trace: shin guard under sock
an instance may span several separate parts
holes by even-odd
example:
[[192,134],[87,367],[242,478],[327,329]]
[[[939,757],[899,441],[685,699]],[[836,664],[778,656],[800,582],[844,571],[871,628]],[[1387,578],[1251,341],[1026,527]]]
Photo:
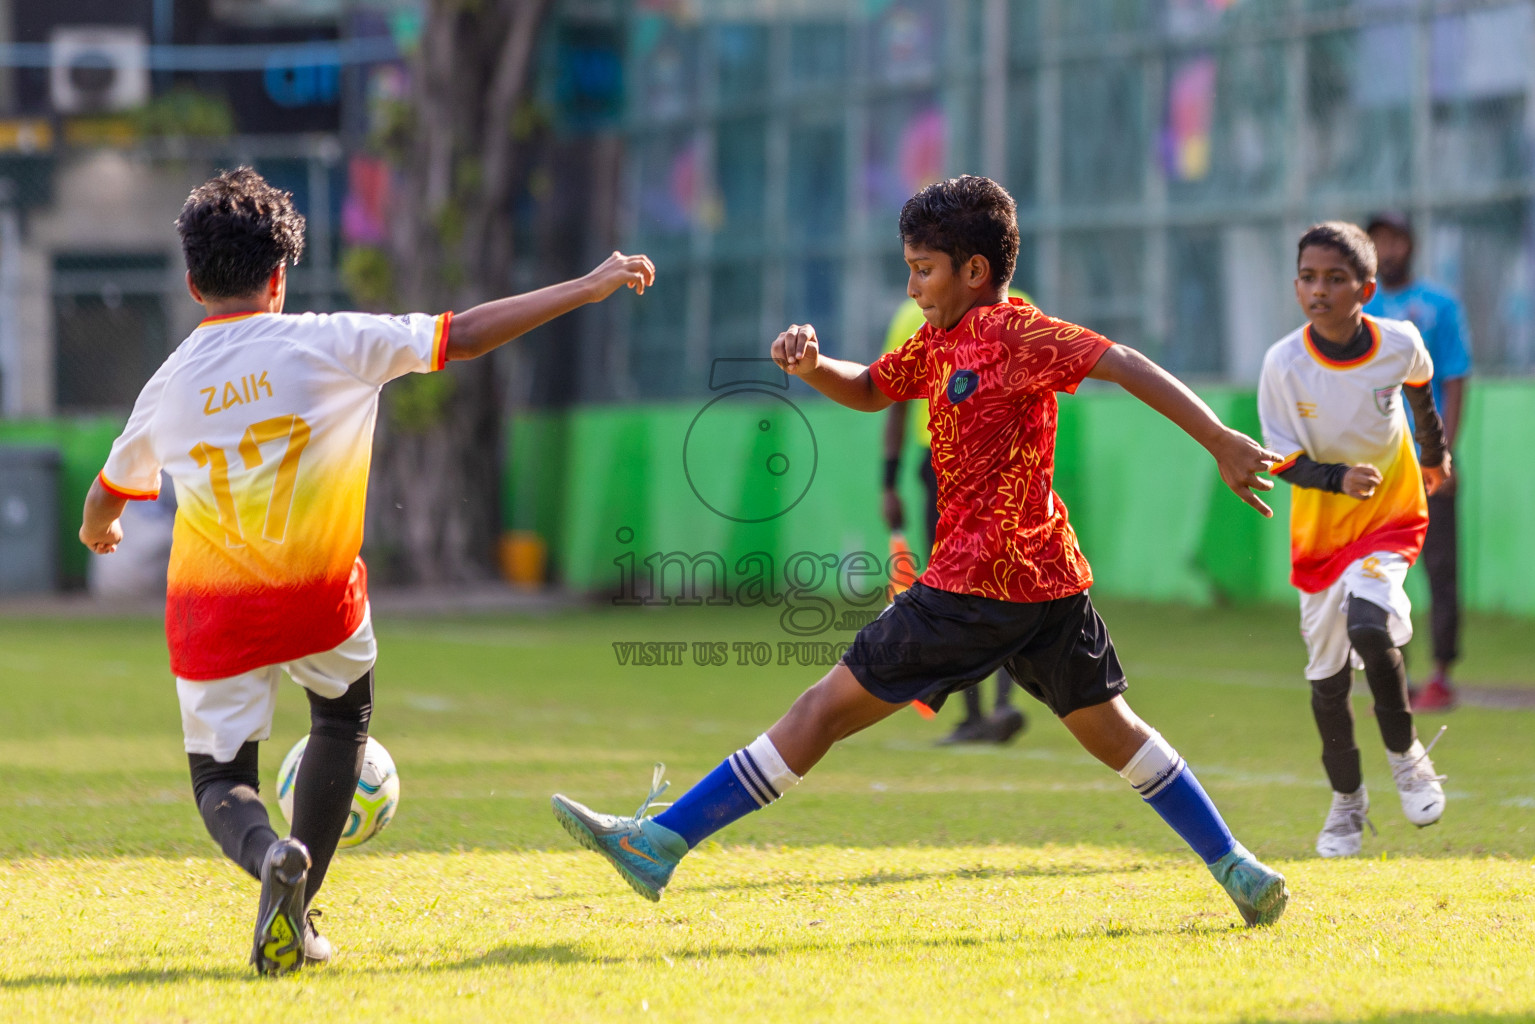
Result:
[[259,798],[258,744],[253,740],[242,745],[231,762],[219,762],[209,755],[192,753],[188,755],[195,800],[208,832],[218,843],[225,855],[259,881],[262,861],[268,849],[278,838],[271,826],[267,810]]
[[1154,733],[1119,772],[1206,863],[1211,865],[1236,847],[1235,840],[1214,805],[1184,761],[1159,733]]
[[1375,716],[1384,744],[1390,752],[1405,753],[1416,738],[1408,700],[1405,664],[1401,652],[1393,643],[1389,629],[1389,614],[1386,609],[1357,597],[1352,597],[1348,603],[1347,626],[1349,639],[1364,665],[1366,678],[1375,702]]
[[1354,719],[1350,699],[1353,671],[1346,663],[1340,672],[1322,680],[1309,680],[1312,692],[1311,704],[1322,745],[1322,762],[1332,788],[1335,792],[1349,794],[1357,791],[1362,783],[1360,754],[1355,738]]
[[311,859],[306,890],[306,904],[319,890],[348,820],[353,799],[362,770],[372,706],[372,671],[352,683],[344,695],[330,700],[308,692],[311,709],[311,730],[294,787],[292,836],[307,846]]
[[786,766],[767,734],[763,734],[746,747],[731,755],[672,805],[654,818],[656,823],[682,836],[691,849],[705,838],[744,816],[773,802],[801,779]]

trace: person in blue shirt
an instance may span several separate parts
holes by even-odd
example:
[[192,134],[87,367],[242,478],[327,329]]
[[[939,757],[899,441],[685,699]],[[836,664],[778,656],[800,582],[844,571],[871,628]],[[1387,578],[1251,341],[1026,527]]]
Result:
[[[1377,250],[1379,289],[1363,310],[1370,315],[1413,322],[1421,334],[1434,364],[1433,398],[1443,420],[1447,446],[1453,448],[1464,409],[1471,363],[1469,334],[1461,305],[1452,293],[1413,276],[1414,235],[1410,220],[1400,212],[1380,212],[1371,218],[1366,228]],[[1456,480],[1450,480],[1428,499],[1430,521],[1421,556],[1429,579],[1434,671],[1427,684],[1413,694],[1413,712],[1450,711],[1457,701],[1449,673],[1459,653],[1460,612],[1456,510]]]

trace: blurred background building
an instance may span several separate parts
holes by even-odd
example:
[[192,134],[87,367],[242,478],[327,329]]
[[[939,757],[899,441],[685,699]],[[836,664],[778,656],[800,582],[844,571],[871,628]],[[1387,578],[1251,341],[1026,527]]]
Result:
[[652,4],[626,22],[627,237],[674,268],[622,343],[630,357],[629,394],[657,394],[687,386],[662,353],[685,324],[687,367],[697,370],[708,356],[754,351],[785,322],[810,319],[855,355],[868,358],[905,281],[894,225],[902,201],[930,179],[970,171],[1001,179],[1017,198],[1024,240],[1016,280],[1049,310],[1142,348],[1185,375],[1254,382],[1265,347],[1299,322],[1289,291],[1295,238],[1308,223],[1327,217],[1361,218],[1382,206],[1411,210],[1422,234],[1422,269],[1466,297],[1480,372],[1528,372],[1535,364],[1535,56],[1535,4],[1340,0],[975,0],[969,3]]
[[[1001,179],[1018,199],[1024,239],[1016,280],[1053,313],[1085,322],[1193,377],[1253,382],[1263,349],[1298,320],[1288,293],[1292,240],[1308,222],[1389,207],[1411,211],[1420,228],[1421,270],[1465,297],[1480,374],[1530,372],[1535,356],[1535,2],[1471,0],[838,0],[758,2],[560,0],[550,10],[541,47],[540,107],[567,162],[589,162],[597,145],[618,146],[620,189],[565,191],[571,177],[551,162],[506,213],[527,223],[520,280],[537,284],[542,268],[590,255],[569,233],[600,219],[622,247],[650,252],[665,272],[634,320],[583,331],[579,375],[539,360],[547,385],[524,389],[532,402],[634,400],[699,393],[712,357],[755,353],[788,321],[812,321],[839,351],[868,358],[905,285],[894,221],[903,199],[937,177],[972,171]],[[337,272],[345,245],[377,242],[386,231],[388,171],[369,156],[380,105],[404,93],[421,1],[271,0],[0,0],[0,409],[9,416],[126,408],[146,375],[193,322],[170,221],[189,187],[215,167],[249,161],[294,194],[310,221],[310,254],[293,278],[294,306],[326,310],[350,304]],[[575,252],[550,260],[552,238]]]
[[[216,167],[251,162],[296,197],[309,218],[309,256],[292,279],[299,306],[326,309],[348,304],[336,281],[340,216],[347,188],[346,139],[362,137],[343,122],[343,111],[363,104],[342,94],[365,88],[368,73],[356,58],[396,53],[381,16],[363,16],[332,2],[231,0],[0,0],[0,268],[0,411],[10,417],[126,410],[151,371],[197,321],[197,309],[186,300],[179,248],[172,223],[188,190]],[[343,48],[349,32],[378,22],[373,51]]]
[[[501,363],[513,409],[685,400],[706,395],[714,358],[757,355],[787,322],[814,322],[834,353],[870,359],[905,287],[895,216],[915,188],[966,171],[999,178],[1017,198],[1024,241],[1015,281],[1049,311],[1144,349],[1178,373],[1206,384],[1252,385],[1265,347],[1300,322],[1290,289],[1296,236],[1310,222],[1397,207],[1419,225],[1419,271],[1461,294],[1469,316],[1479,380],[1535,370],[1535,0],[552,0],[541,31],[536,94],[519,112],[518,130],[538,155],[520,174],[506,211],[518,239],[509,291],[576,274],[615,246],[651,254],[662,271],[654,290],[621,313],[589,311],[532,335],[517,357]],[[290,280],[290,309],[356,306],[357,256],[385,243],[396,176],[379,142],[406,96],[428,0],[0,0],[0,421],[100,422],[109,440],[147,375],[195,323],[172,223],[187,190],[217,168],[248,162],[293,194],[309,222],[309,252]]]

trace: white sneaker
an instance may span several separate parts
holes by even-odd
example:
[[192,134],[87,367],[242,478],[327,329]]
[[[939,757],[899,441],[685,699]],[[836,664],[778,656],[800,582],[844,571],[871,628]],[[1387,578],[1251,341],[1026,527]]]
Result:
[[[1444,811],[1446,800],[1441,783],[1446,777],[1437,774],[1425,748],[1419,740],[1415,740],[1406,753],[1387,752],[1395,783],[1399,793],[1404,814],[1410,822],[1420,827],[1431,825],[1439,821]],[[1430,748],[1439,740],[1437,734]]]
[[1363,830],[1368,818],[1369,801],[1365,786],[1361,785],[1355,792],[1347,794],[1334,792],[1329,813],[1316,843],[1316,850],[1321,857],[1328,858],[1358,855],[1361,851]]

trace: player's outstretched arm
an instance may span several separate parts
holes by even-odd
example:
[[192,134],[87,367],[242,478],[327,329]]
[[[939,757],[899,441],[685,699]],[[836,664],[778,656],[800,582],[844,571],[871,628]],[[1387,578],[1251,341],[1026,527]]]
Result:
[[1272,509],[1253,492],[1272,490],[1274,482],[1257,474],[1283,459],[1240,432],[1225,426],[1207,405],[1181,382],[1141,353],[1121,345],[1115,345],[1105,352],[1088,376],[1115,383],[1175,423],[1208,450],[1217,462],[1222,479],[1240,498],[1267,517],[1272,517]]
[[812,325],[792,325],[775,339],[771,347],[771,356],[777,365],[788,373],[799,377],[818,391],[842,405],[861,411],[876,412],[888,407],[893,401],[874,384],[867,365],[820,355],[818,338]]
[[105,489],[98,478],[91,485],[85,502],[82,527],[79,532],[79,540],[98,555],[112,553],[123,538],[120,518],[127,503],[126,499],[112,494]]
[[625,255],[615,251],[604,262],[582,277],[523,294],[482,303],[454,316],[448,340],[447,355],[449,361],[476,358],[535,328],[584,304],[603,301],[623,285],[641,294],[654,281],[655,267],[645,255]]

